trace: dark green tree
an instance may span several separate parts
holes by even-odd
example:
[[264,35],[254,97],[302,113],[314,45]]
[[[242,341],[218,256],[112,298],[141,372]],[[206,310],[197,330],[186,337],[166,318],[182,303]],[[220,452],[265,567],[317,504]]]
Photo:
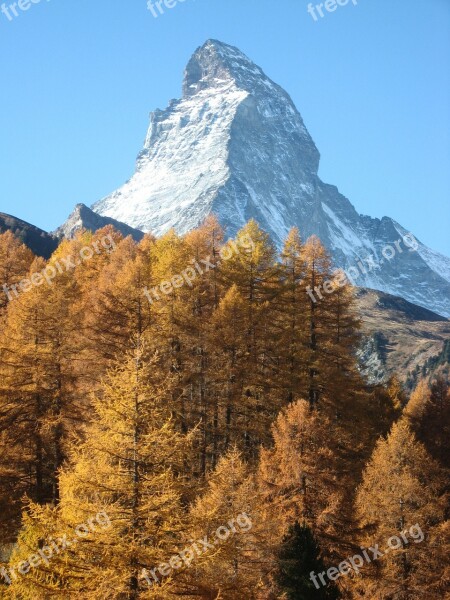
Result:
[[290,526],[277,555],[277,570],[275,576],[275,582],[281,592],[287,600],[336,600],[341,597],[338,589],[331,581],[324,587],[319,580],[315,586],[311,575],[312,571],[316,576],[326,570],[320,554],[320,549],[309,527],[296,522]]

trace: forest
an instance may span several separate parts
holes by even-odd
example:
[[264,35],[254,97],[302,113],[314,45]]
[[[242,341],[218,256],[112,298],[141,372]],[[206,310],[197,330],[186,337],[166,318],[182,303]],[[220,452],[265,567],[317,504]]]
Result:
[[[363,380],[355,357],[361,335],[354,289],[335,268],[317,236],[303,241],[295,228],[288,234],[281,253],[253,220],[230,241],[213,216],[200,227],[181,237],[172,230],[158,239],[148,234],[138,243],[108,227],[94,233],[83,231],[70,240],[64,239],[48,261],[35,256],[10,231],[0,235],[0,417],[0,599],[25,600],[69,599],[86,600],[128,600],[184,598],[188,600],[435,599],[450,598],[448,558],[450,541],[448,483],[450,432],[450,394],[446,380],[438,376],[419,379],[409,395],[396,377],[376,387]],[[306,291],[335,282],[321,301]]]

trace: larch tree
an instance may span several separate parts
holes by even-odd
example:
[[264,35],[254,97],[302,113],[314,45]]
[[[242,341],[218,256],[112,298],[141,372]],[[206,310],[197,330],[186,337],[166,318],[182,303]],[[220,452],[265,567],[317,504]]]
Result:
[[340,539],[346,524],[347,511],[343,510],[346,478],[342,476],[337,449],[339,441],[333,421],[320,411],[315,410],[311,411],[309,401],[299,400],[282,410],[272,427],[273,447],[268,449],[262,449],[258,475],[258,481],[264,496],[268,520],[276,519],[277,526],[272,532],[274,539],[280,542],[287,529],[287,525],[297,520],[310,526],[319,540],[327,557],[338,557],[340,549],[345,543],[345,536]]
[[245,442],[247,456],[254,456],[259,442],[267,438],[268,425],[276,413],[276,405],[278,398],[271,392],[275,385],[271,382],[274,366],[274,356],[272,324],[273,308],[272,301],[276,295],[278,283],[276,259],[276,253],[268,235],[260,229],[254,220],[250,220],[237,234],[235,242],[229,241],[226,249],[231,253],[229,259],[223,262],[221,272],[224,284],[228,287],[235,285],[243,300],[244,316],[243,324],[246,337],[245,353],[242,358],[246,376],[243,389],[242,408],[246,423]]
[[[16,448],[18,487],[11,499],[13,507],[25,490],[36,502],[58,501],[57,473],[67,455],[69,441],[81,430],[81,407],[76,389],[77,369],[81,346],[78,334],[77,318],[74,307],[79,296],[77,285],[71,273],[59,273],[58,279],[46,281],[41,274],[39,285],[31,285],[9,306],[6,325],[1,337],[1,367],[4,385],[0,391],[0,431],[11,448]],[[30,275],[40,273],[44,266],[42,259],[37,259],[31,266]],[[45,267],[47,274],[57,275],[52,259]]]
[[438,377],[431,385],[425,380],[421,380],[411,394],[409,401],[404,410],[405,417],[409,419],[413,430],[419,441],[423,443],[427,450],[444,468],[449,469],[450,453],[450,388],[444,379]]
[[401,382],[395,373],[389,380],[386,385],[387,391],[391,399],[393,406],[397,409],[402,409],[406,406],[407,402],[407,396],[405,392],[404,388]]
[[83,230],[77,232],[69,244],[70,254],[75,260],[75,264],[74,273],[81,291],[82,295],[88,292],[97,282],[103,269],[107,266],[114,255],[115,251],[123,239],[123,235],[115,229],[112,225],[108,225],[94,232]]
[[152,282],[152,253],[153,239],[145,238],[137,245],[130,236],[117,243],[116,249],[111,255],[83,297],[84,310],[83,329],[85,333],[87,351],[85,369],[91,379],[90,388],[95,389],[107,368],[121,356],[135,348],[138,340],[149,331],[153,322],[154,311],[144,295],[144,291]]
[[217,309],[212,317],[213,345],[211,352],[211,366],[214,377],[215,394],[216,398],[213,414],[215,434],[213,440],[213,466],[217,464],[219,456],[235,445],[241,449],[245,448],[245,437],[247,429],[246,413],[243,409],[244,387],[246,376],[244,358],[246,350],[245,309],[245,303],[236,286],[232,285],[221,300]]
[[329,341],[325,346],[323,358],[331,368],[330,379],[326,388],[326,393],[332,394],[336,404],[346,403],[349,392],[355,394],[361,391],[364,385],[359,374],[355,353],[359,343],[359,330],[361,326],[361,321],[358,315],[355,297],[355,288],[348,282],[345,272],[338,270],[333,273],[331,284],[333,292],[324,299],[328,309],[324,319]]
[[1,316],[9,301],[16,299],[21,292],[20,282],[26,279],[31,265],[35,257],[31,251],[10,231],[7,231],[0,235],[0,285],[2,288],[0,291],[0,316]]
[[[382,536],[402,519],[424,523],[425,541],[402,548],[359,577],[341,578],[339,586],[344,593],[393,600],[396,594],[426,594],[427,569],[435,573],[429,589],[433,599],[444,591],[443,558],[448,538],[442,471],[412,435],[412,429],[431,456],[443,464],[448,454],[448,392],[441,383],[414,393],[400,426],[372,452],[380,435],[385,435],[407,402],[399,380],[368,389],[359,378],[354,355],[359,335],[353,289],[342,272],[333,270],[327,251],[315,236],[303,243],[296,228],[288,233],[281,255],[253,220],[227,242],[217,220],[210,216],[199,229],[181,236],[172,231],[157,239],[147,234],[139,244],[108,227],[95,233],[82,231],[71,240],[64,240],[49,261],[35,260],[28,276],[47,270],[51,281],[29,286],[2,308],[4,323],[0,336],[0,521],[2,542],[18,542],[10,562],[11,569],[63,533],[77,542],[8,586],[0,586],[0,595],[16,600],[63,598],[135,600],[178,597],[241,600],[278,598],[282,593],[307,594],[303,575],[292,569],[320,556],[324,563],[336,564],[354,552],[357,536]],[[31,255],[14,237],[0,236],[0,271],[11,286],[26,277]],[[187,569],[175,567],[157,581],[150,573],[181,550],[222,531]],[[99,528],[82,539],[76,531],[97,514],[107,515],[108,528]],[[278,559],[285,550],[288,579],[283,592],[273,587]],[[304,532],[288,530],[297,520]],[[311,531],[318,544],[309,544],[307,530]]]
[[281,254],[279,269],[280,289],[274,302],[275,317],[273,323],[276,348],[277,389],[287,404],[306,396],[308,389],[308,378],[305,372],[304,365],[307,355],[308,347],[307,300],[304,287],[305,273],[305,262],[303,256],[303,249],[298,230],[294,227],[288,234]]
[[[154,336],[157,341],[159,350],[168,372],[174,376],[174,383],[171,404],[175,418],[181,432],[186,433],[192,424],[191,409],[186,381],[190,377],[186,367],[189,357],[189,352],[184,340],[182,323],[184,319],[185,306],[184,299],[190,286],[182,275],[189,267],[188,281],[196,279],[195,269],[190,263],[192,259],[188,244],[173,230],[171,230],[158,239],[153,250],[154,263],[153,270],[153,286],[147,294],[148,300],[156,315],[157,325]],[[177,277],[175,286],[173,282],[173,277]]]
[[220,598],[227,600],[249,600],[255,597],[260,584],[261,558],[257,548],[263,523],[259,522],[258,502],[254,481],[249,468],[243,459],[242,454],[235,449],[232,449],[219,460],[215,470],[208,475],[206,489],[193,506],[190,513],[191,526],[190,533],[194,540],[208,539],[210,548],[196,559],[187,573],[184,583],[187,595]]
[[438,376],[431,384],[431,387],[429,400],[426,404],[419,430],[417,434],[419,438],[426,446],[431,455],[441,463],[445,468],[450,469],[450,387],[443,377]]
[[430,395],[431,395],[429,386],[426,380],[421,380],[411,394],[408,402],[404,409],[404,414],[410,421],[415,431],[419,428],[425,412],[426,407],[430,399]]
[[[44,339],[46,322],[44,306],[38,289],[34,288],[10,303],[6,322],[0,337],[0,475],[2,482],[0,490],[0,499],[3,542],[12,541],[18,528],[22,505],[22,498],[26,494],[39,503],[51,498],[52,478],[51,471],[49,467],[50,451],[47,434],[45,430],[45,418],[51,404],[51,398],[46,381],[42,347],[45,343]],[[44,263],[43,259],[37,259],[32,266],[32,270],[42,268]]]
[[68,454],[69,448],[75,439],[80,436],[84,425],[83,413],[89,408],[79,385],[83,372],[83,355],[85,348],[85,340],[80,331],[83,309],[80,301],[81,289],[72,269],[62,269],[59,261],[66,257],[73,256],[73,251],[77,246],[77,240],[66,240],[58,248],[48,263],[46,269],[53,269],[55,276],[49,285],[41,285],[38,290],[42,313],[42,320],[38,334],[40,338],[40,357],[45,387],[51,398],[51,403],[45,417],[44,426],[48,433],[51,446],[53,481],[52,502],[56,503],[59,499],[59,490],[57,482],[57,474]]
[[[219,304],[220,296],[220,287],[218,270],[220,263],[220,251],[223,239],[223,231],[215,217],[209,217],[200,227],[184,236],[188,254],[191,258],[184,271],[189,280],[180,291],[181,307],[179,319],[181,344],[186,349],[185,366],[186,377],[184,383],[186,397],[189,398],[189,420],[192,425],[198,422],[198,471],[203,478],[209,466],[214,463],[216,453],[214,449],[217,444],[218,428],[218,401],[215,380],[218,373],[213,370],[211,361],[214,347],[214,332],[212,326],[212,317]],[[195,272],[195,277],[188,277]]]
[[[108,373],[101,391],[94,401],[95,417],[84,443],[72,454],[71,464],[65,467],[60,476],[61,499],[59,505],[51,511],[31,507],[11,562],[16,563],[29,554],[30,542],[36,543],[43,530],[52,535],[59,530],[77,542],[34,570],[26,577],[14,582],[12,588],[23,599],[66,598],[70,593],[87,600],[92,598],[130,600],[172,598],[172,580],[170,576],[156,584],[148,574],[173,555],[180,543],[184,529],[181,496],[186,482],[182,474],[185,462],[190,453],[191,438],[176,432],[166,404],[167,398],[157,354],[147,355],[143,348],[125,356],[121,364]],[[77,536],[79,525],[89,523],[99,512],[107,517],[109,527],[99,528],[87,535]]]
[[331,284],[332,279],[330,258],[324,247],[316,236],[311,236],[302,247],[302,256],[305,266],[304,291],[308,298],[306,305],[306,314],[308,335],[307,356],[304,365],[308,379],[308,399],[312,408],[317,404],[329,380],[330,365],[324,358],[324,353],[330,341],[330,334],[326,326],[329,300],[324,291],[327,284]]
[[[362,587],[364,592],[381,599],[396,598],[403,599],[427,598],[434,599],[441,598],[444,583],[443,540],[439,540],[437,534],[445,522],[445,508],[446,500],[443,494],[444,482],[442,471],[437,463],[430,457],[425,448],[416,438],[407,419],[403,418],[395,424],[386,439],[380,439],[363,475],[363,480],[358,492],[356,506],[360,522],[366,533],[365,542],[378,543],[384,555],[361,572],[363,579],[355,578],[355,588]],[[421,537],[413,538],[415,530],[422,533]],[[432,562],[432,570],[423,569]],[[392,537],[397,536],[398,542]]]

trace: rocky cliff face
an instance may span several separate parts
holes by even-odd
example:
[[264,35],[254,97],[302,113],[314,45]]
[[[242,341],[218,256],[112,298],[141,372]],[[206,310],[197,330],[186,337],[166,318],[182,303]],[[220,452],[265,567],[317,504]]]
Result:
[[124,237],[131,236],[135,241],[139,241],[144,237],[144,233],[114,219],[109,217],[103,217],[93,211],[83,204],[78,204],[65,223],[56,230],[54,234],[58,239],[63,238],[72,239],[77,232],[83,229],[94,232],[108,225],[112,225],[116,230],[122,233]]
[[199,225],[207,215],[214,212],[232,236],[249,218],[255,218],[279,247],[291,226],[298,226],[303,239],[313,234],[318,235],[331,252],[336,265],[352,271],[355,285],[376,289],[400,296],[450,317],[450,259],[434,252],[419,242],[412,248],[404,243],[405,230],[391,218],[375,219],[358,214],[352,204],[333,186],[322,182],[318,176],[319,153],[289,95],[265,75],[262,70],[237,49],[211,39],[195,52],[186,67],[181,100],[172,100],[167,109],[154,111],[143,149],[137,159],[136,172],[125,185],[93,206],[95,212],[125,223],[134,228],[160,235],[173,227],[181,234]]

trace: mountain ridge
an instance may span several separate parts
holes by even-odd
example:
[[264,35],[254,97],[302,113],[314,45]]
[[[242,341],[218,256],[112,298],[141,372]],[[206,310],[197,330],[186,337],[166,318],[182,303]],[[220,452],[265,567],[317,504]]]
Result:
[[440,316],[425,308],[419,307],[403,299],[373,289],[361,288],[356,291],[356,302],[362,318],[361,341],[357,354],[362,375],[371,384],[385,383],[394,373],[405,385],[410,385],[414,374],[423,370],[427,364],[438,360],[450,342],[450,320]]
[[47,232],[34,225],[14,216],[0,212],[0,234],[10,231],[36,255],[46,259],[50,258],[59,245],[62,239],[72,239],[79,230],[85,230],[94,232],[110,224],[125,237],[130,236],[138,243],[145,234],[113,219],[100,216],[83,204],[78,204],[65,223],[53,232]]
[[90,231],[96,231],[108,225],[112,225],[115,229],[124,235],[124,237],[131,236],[134,240],[138,242],[144,237],[144,233],[112,218],[100,216],[82,203],[78,203],[75,208],[64,224],[63,224],[52,234],[59,238],[63,238],[72,239],[76,233],[82,229]]
[[37,256],[48,259],[56,249],[59,243],[56,237],[32,224],[16,217],[5,213],[0,213],[0,233],[4,233],[9,230]]
[[153,111],[143,149],[138,155],[135,173],[122,187],[91,206],[94,212],[123,222],[134,228],[160,235],[173,227],[178,233],[183,234],[199,225],[208,214],[215,213],[231,237],[252,217],[270,235],[279,249],[291,226],[297,226],[304,240],[315,233],[330,251],[336,266],[349,270],[370,257],[377,268],[360,272],[357,285],[375,289],[401,297],[446,316],[450,316],[450,259],[428,248],[418,240],[416,252],[396,251],[393,259],[386,260],[382,253],[410,233],[390,217],[379,219],[359,214],[349,200],[333,185],[323,182],[318,175],[320,154],[290,96],[237,48],[215,40],[209,40],[194,52],[185,69],[181,98],[170,102],[166,109]]

